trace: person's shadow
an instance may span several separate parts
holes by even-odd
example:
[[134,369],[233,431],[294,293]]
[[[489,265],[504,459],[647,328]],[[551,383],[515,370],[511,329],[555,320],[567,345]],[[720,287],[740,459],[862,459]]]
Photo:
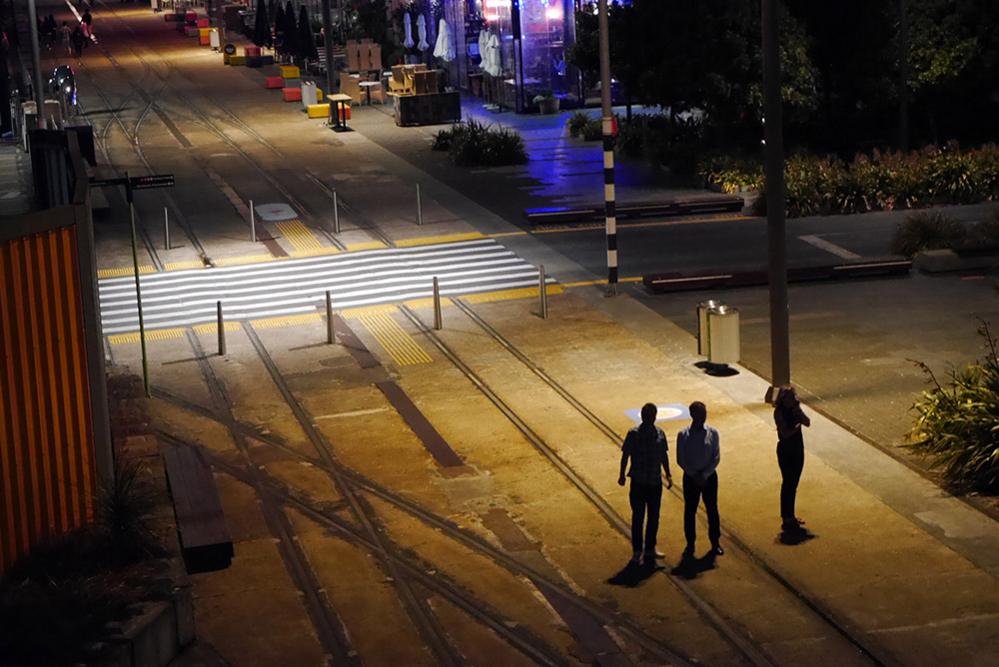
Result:
[[671,571],[672,575],[686,579],[693,579],[699,576],[703,572],[710,570],[715,569],[717,555],[712,550],[707,552],[704,556],[698,558],[691,554],[684,554],[678,563]]
[[664,569],[662,565],[654,562],[650,563],[629,561],[622,570],[607,580],[608,584],[619,586],[634,588],[640,585],[658,571]]
[[801,526],[797,528],[784,528],[777,536],[776,541],[781,544],[791,546],[799,545],[816,538],[818,536]]

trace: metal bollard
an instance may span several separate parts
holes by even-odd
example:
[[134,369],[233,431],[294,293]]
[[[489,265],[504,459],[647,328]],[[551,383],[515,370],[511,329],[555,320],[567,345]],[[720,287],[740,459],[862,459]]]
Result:
[[548,319],[548,313],[547,286],[544,266],[543,264],[539,266],[539,292],[540,312],[542,319]]
[[440,294],[438,278],[435,276],[433,279],[433,297],[434,319],[434,330],[442,330],[442,314],[440,298]]
[[221,300],[217,300],[217,325],[218,347],[218,352],[219,356],[226,356],[226,343],[224,323],[222,304]]
[[333,213],[334,233],[339,234],[341,230],[339,213],[338,206],[338,196],[335,190],[332,192],[333,206]]
[[418,182],[416,185],[416,193],[417,215],[417,224],[421,226],[423,225],[423,215],[422,204],[421,187]]
[[331,290],[326,290],[325,293],[326,318],[327,332],[327,344],[335,344],[336,340],[335,335],[331,294]]
[[250,218],[250,223],[251,241],[255,243],[256,242],[255,223],[255,213],[254,209],[253,200],[249,200]]
[[169,221],[168,208],[164,206],[164,244],[165,250],[169,251],[171,248],[170,236]]

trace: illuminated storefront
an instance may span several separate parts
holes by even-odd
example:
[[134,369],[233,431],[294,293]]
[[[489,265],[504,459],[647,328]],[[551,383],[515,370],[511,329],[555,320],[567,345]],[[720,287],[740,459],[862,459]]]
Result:
[[550,94],[560,98],[564,107],[574,105],[577,99],[578,77],[576,69],[566,64],[566,55],[574,40],[574,10],[577,0],[443,0],[444,18],[454,35],[456,58],[445,66],[453,84],[500,107],[525,112],[535,109],[534,98]]

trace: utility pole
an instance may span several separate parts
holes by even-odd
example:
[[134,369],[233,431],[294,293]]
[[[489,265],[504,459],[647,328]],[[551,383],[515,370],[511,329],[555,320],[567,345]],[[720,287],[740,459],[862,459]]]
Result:
[[[333,81],[333,43],[331,9],[331,0],[322,0],[321,7],[324,37],[324,48],[326,56],[325,60],[326,64],[326,83],[325,94],[327,98],[334,94]],[[334,207],[335,205],[335,192],[334,194]]]
[[771,353],[772,384],[766,395],[769,402],[774,396],[774,388],[790,384],[789,321],[787,283],[785,196],[779,49],[777,23],[777,0],[762,0],[762,37],[763,55],[766,192],[768,235]]
[[32,54],[33,79],[34,97],[37,106],[36,113],[38,127],[44,127],[45,122],[44,109],[45,92],[43,86],[43,78],[41,69],[36,0],[28,0],[29,26]]
[[608,0],[599,0],[598,10],[599,32],[599,48],[601,83],[602,123],[604,171],[604,189],[608,279],[607,296],[617,295],[618,271],[615,183],[613,117],[612,112],[608,12]]
[[137,307],[144,391],[146,397],[150,397],[150,388],[146,340],[142,308],[140,278],[140,271],[137,256],[137,241],[135,215],[135,210],[132,184],[126,171],[125,178],[126,197],[129,209],[130,221],[131,245],[134,275]]
[[899,110],[898,149],[906,152],[909,148],[909,95],[908,90],[910,74],[909,58],[910,42],[909,29],[908,4],[907,0],[899,0],[898,4],[899,18]]

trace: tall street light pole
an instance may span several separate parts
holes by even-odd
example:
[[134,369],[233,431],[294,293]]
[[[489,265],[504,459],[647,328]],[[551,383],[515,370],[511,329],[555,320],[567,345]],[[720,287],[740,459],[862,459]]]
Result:
[[774,389],[790,383],[789,323],[787,283],[785,196],[780,70],[776,0],[762,0],[762,32],[764,88],[766,195],[768,234],[771,353],[771,387],[767,393],[767,400],[774,398]]
[[321,7],[324,37],[324,48],[326,56],[325,60],[326,64],[326,84],[325,93],[327,98],[334,94],[333,81],[333,41],[331,11],[331,0],[322,0]]
[[45,119],[43,105],[45,97],[41,67],[37,15],[36,0],[28,0],[29,28],[32,52],[34,98],[37,106],[36,115],[39,127],[44,127]]
[[605,221],[606,227],[608,280],[607,296],[617,295],[618,271],[616,209],[613,123],[611,100],[611,82],[609,40],[608,4],[607,0],[599,0],[598,8],[599,36],[599,49],[601,85],[602,121],[604,172]]
[[909,100],[908,89],[910,72],[909,71],[909,51],[910,47],[909,24],[907,5],[907,0],[898,0],[899,20],[899,109],[898,148],[903,151],[907,151],[909,146]]

